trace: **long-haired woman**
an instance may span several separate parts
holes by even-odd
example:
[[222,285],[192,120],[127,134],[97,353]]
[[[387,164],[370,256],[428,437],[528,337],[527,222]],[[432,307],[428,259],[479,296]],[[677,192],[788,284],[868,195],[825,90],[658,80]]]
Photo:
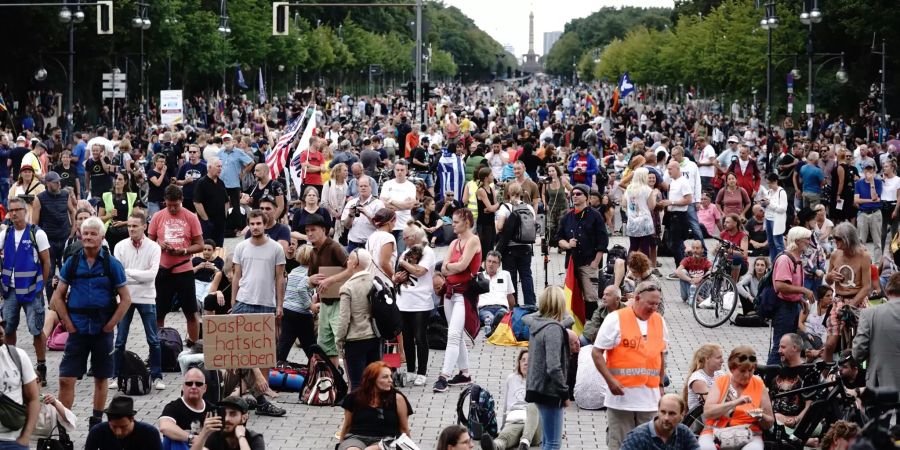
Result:
[[477,233],[481,243],[481,253],[484,255],[493,248],[496,240],[495,213],[500,206],[496,193],[492,186],[494,180],[492,170],[488,167],[482,167],[478,170],[476,181],[478,187],[476,191],[477,205],[478,215],[476,225]]
[[111,249],[114,249],[116,244],[128,237],[127,224],[127,220],[134,208],[143,206],[138,199],[136,193],[130,192],[125,172],[119,172],[115,173],[112,192],[103,193],[98,215],[105,223],[107,227],[106,235],[106,239]]
[[382,361],[375,361],[365,367],[359,386],[347,395],[342,404],[345,411],[338,450],[374,450],[379,448],[380,441],[386,438],[395,438],[402,434],[410,435],[409,416],[413,414],[413,410],[405,395],[393,387],[391,368]]
[[[548,228],[546,236],[555,236],[559,223],[560,218],[568,208],[568,197],[572,187],[566,178],[562,177],[563,172],[557,164],[548,164],[546,169],[549,179],[549,183],[541,184],[543,188],[542,195],[542,199],[547,215],[547,224]],[[551,246],[558,246],[553,238],[549,239]]]
[[716,377],[726,374],[722,369],[724,355],[722,348],[717,344],[705,344],[694,352],[688,372],[690,375],[683,389],[682,395],[688,406],[688,412],[705,400],[705,398]]
[[342,163],[337,163],[331,170],[331,177],[329,181],[324,184],[322,192],[321,205],[329,214],[334,224],[334,235],[336,241],[342,235],[343,227],[339,219],[342,212],[347,201],[349,189],[348,180],[348,169],[346,164]]
[[651,212],[656,208],[656,198],[652,194],[652,190],[648,185],[648,170],[642,167],[635,170],[631,182],[625,192],[626,213],[628,218],[625,228],[625,234],[629,237],[630,245],[629,252],[639,251],[644,254],[649,256],[651,248],[654,242],[655,229]]
[[540,440],[540,418],[536,404],[525,402],[526,388],[526,377],[528,370],[528,349],[521,349],[517,356],[515,371],[507,375],[505,383],[501,402],[500,431],[496,439],[485,433],[481,440],[481,450],[504,450],[514,448],[528,448],[534,445],[538,445]]

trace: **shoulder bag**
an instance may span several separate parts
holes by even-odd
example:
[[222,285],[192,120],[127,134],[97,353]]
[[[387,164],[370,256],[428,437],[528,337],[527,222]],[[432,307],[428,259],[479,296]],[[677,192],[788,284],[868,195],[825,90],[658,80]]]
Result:
[[[720,450],[735,449],[741,449],[754,438],[754,434],[749,425],[745,424],[744,425],[728,426],[721,428],[713,428],[715,440],[718,441]],[[729,389],[722,401],[725,402],[730,401],[737,397],[737,393],[731,385],[729,379]],[[729,421],[726,425],[730,424],[730,416],[734,413],[733,409],[729,414]]]
[[[21,430],[26,421],[27,412],[25,406],[16,402],[6,395],[0,392],[0,423],[6,428],[10,430]],[[22,364],[18,352],[12,352],[9,345],[4,345],[8,353],[18,369],[20,376],[20,384],[23,384]]]

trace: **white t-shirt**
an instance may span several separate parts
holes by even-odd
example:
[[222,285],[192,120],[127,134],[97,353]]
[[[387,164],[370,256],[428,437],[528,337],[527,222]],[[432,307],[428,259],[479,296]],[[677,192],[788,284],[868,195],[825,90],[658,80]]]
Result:
[[367,241],[365,248],[372,255],[372,260],[368,271],[383,281],[389,286],[393,286],[393,282],[381,269],[379,265],[381,258],[382,252],[387,244],[392,244],[392,252],[390,260],[390,266],[395,267],[397,259],[397,247],[395,237],[390,233],[383,231],[374,231]]
[[[495,213],[495,221],[500,221],[501,219],[505,221],[511,213],[513,206],[509,203],[504,203]],[[526,205],[529,211],[536,217],[536,215],[533,207],[529,204],[521,202]]]
[[493,278],[485,272],[490,282],[490,291],[479,296],[478,305],[479,308],[487,306],[500,306],[509,307],[507,295],[514,294],[515,290],[509,272],[501,269],[497,273]]
[[[706,145],[701,154],[699,160],[703,162],[706,162],[711,159],[715,160],[716,156],[714,148],[710,145]],[[698,165],[698,169],[700,177],[715,177],[715,167],[711,165],[703,166]]]
[[[424,246],[422,258],[417,265],[427,269],[427,272],[423,275],[418,277],[414,283],[411,279],[409,285],[404,285],[400,287],[400,293],[397,299],[397,303],[399,310],[408,312],[419,311],[431,311],[434,307],[432,296],[434,289],[432,284],[433,280],[435,263],[435,256],[434,252],[430,247]],[[404,257],[409,250],[407,249],[401,259]]]
[[[682,176],[677,179],[671,181],[669,188],[669,198],[672,202],[681,201],[687,195],[693,195],[693,190],[689,182],[686,177]],[[687,211],[688,205],[671,205],[667,207],[667,211]],[[692,198],[692,202],[696,200],[696,198]]]
[[[372,233],[376,230],[374,226],[366,215],[360,214],[359,217],[354,218],[353,222],[348,234],[348,241],[356,243],[362,243],[366,241]],[[362,206],[369,216],[373,216],[380,209],[384,207],[383,201],[370,196],[368,200],[363,202]],[[359,197],[348,200],[345,205],[341,215],[341,221],[346,221],[349,217],[350,211],[354,206],[358,206],[360,203]]]
[[[34,381],[37,377],[30,359],[24,350],[13,347],[0,346],[0,392],[19,404],[23,404],[23,394],[22,385]],[[2,425],[0,425],[0,441],[12,441],[18,439],[20,434],[20,430],[10,430]],[[22,374],[20,373],[8,351],[17,351],[21,360]]]
[[[883,186],[881,200],[887,202],[893,202],[897,201],[897,190],[900,189],[900,176],[895,175],[894,177],[888,178],[883,176]],[[888,221],[889,220],[889,216],[882,219]]]
[[[624,396],[609,395],[605,398],[604,405],[608,408],[631,411],[656,411],[661,396],[658,388],[651,388],[645,386],[641,387],[624,388]],[[608,315],[601,325],[594,343],[595,347],[607,350],[617,347],[621,341],[619,318],[618,311]],[[669,331],[665,319],[662,319],[664,344],[667,348],[669,341]],[[641,334],[646,337],[648,322],[638,319],[637,320]]]
[[[37,249],[34,253],[35,258],[39,261],[38,257],[38,253],[43,251],[49,249],[50,245],[46,233],[41,229],[35,229],[35,244]],[[14,242],[17,249],[26,229],[14,231]],[[0,251],[5,246],[6,238],[7,237],[6,230],[2,230],[0,233]],[[15,277],[11,277],[12,288],[15,288]]]
[[725,374],[726,372],[722,370],[717,371],[710,377],[702,369],[696,371],[690,375],[687,382],[688,388],[687,393],[688,397],[687,402],[687,407],[689,411],[699,404],[699,395],[691,389],[690,386],[694,381],[699,380],[703,381],[707,385],[707,389],[711,388],[714,382],[715,378]]
[[[398,183],[395,178],[385,182],[381,190],[380,196],[387,205],[386,199],[398,202],[402,202],[407,200],[416,198],[416,189],[414,184],[408,180],[403,183]],[[396,210],[397,221],[393,230],[403,230],[411,219],[411,209]]]
[[286,262],[283,246],[268,237],[263,245],[254,245],[251,238],[240,242],[234,249],[233,262],[240,265],[241,273],[236,301],[251,305],[277,307],[276,297],[275,267],[279,265],[284,266]]

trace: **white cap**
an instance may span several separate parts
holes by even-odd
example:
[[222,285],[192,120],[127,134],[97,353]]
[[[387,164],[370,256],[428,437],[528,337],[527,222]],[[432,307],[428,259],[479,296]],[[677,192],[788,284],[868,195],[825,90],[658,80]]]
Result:
[[229,133],[225,133],[222,137],[223,140],[228,139],[233,139],[232,135]]

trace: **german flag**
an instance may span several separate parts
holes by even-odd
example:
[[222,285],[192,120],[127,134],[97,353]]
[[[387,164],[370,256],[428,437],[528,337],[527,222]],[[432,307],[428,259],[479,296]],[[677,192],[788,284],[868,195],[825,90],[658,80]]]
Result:
[[567,310],[574,320],[574,324],[571,330],[577,335],[581,335],[586,321],[586,309],[584,299],[579,286],[574,262],[570,260],[566,274],[564,290]]
[[511,312],[506,314],[488,339],[489,343],[500,346],[515,346],[526,347],[529,345],[528,341],[518,341],[515,336],[511,327],[511,320],[513,313]]
[[1,93],[0,95],[0,111],[8,111],[8,109],[5,103],[5,101]]

